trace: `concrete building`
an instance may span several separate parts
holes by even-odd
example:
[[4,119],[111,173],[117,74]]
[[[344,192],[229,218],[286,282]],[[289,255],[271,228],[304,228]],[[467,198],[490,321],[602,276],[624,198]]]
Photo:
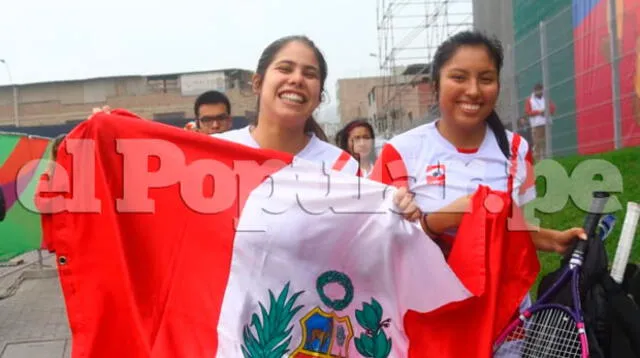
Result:
[[350,78],[338,79],[337,85],[338,113],[340,117],[340,123],[343,125],[355,119],[365,118],[369,118],[369,105],[368,100],[369,92],[376,86],[381,86],[384,82],[384,77],[363,77],[359,78]]
[[415,64],[401,67],[403,71],[392,77],[372,77],[339,79],[338,84],[337,97],[341,124],[343,125],[352,120],[360,118],[369,120],[377,131],[384,136],[388,136],[424,123],[430,112],[434,101],[429,73],[430,66],[426,64]]
[[226,69],[201,72],[144,76],[130,76],[98,78],[41,83],[18,84],[15,88],[11,86],[0,87],[0,126],[6,128],[13,125],[22,128],[72,123],[84,120],[91,114],[92,108],[107,105],[113,108],[123,108],[138,114],[145,118],[163,121],[171,120],[184,123],[194,117],[193,106],[196,97],[201,93],[212,89],[219,90],[226,93],[232,105],[232,117],[254,117],[256,108],[256,98],[251,89],[250,82],[253,72],[241,69]]
[[387,78],[383,85],[372,88],[368,95],[368,116],[377,131],[383,136],[388,138],[396,134],[426,123],[430,119],[435,99],[429,73],[430,69],[430,64],[413,64],[406,67],[402,73],[391,80]]

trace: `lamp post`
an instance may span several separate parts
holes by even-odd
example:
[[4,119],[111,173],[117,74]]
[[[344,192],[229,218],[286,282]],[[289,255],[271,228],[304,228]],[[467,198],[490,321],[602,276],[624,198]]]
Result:
[[8,62],[4,59],[0,59],[0,63],[2,63],[5,65],[10,84],[13,88],[13,114],[14,124],[17,128],[19,126],[19,122],[18,101],[18,90],[17,85],[14,84],[12,78],[10,68]]

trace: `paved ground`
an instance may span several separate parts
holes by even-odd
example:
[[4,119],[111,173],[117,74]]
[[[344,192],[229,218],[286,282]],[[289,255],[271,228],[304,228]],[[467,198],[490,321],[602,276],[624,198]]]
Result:
[[48,254],[44,254],[43,267],[39,267],[37,253],[33,252],[20,257],[25,262],[19,265],[7,267],[0,267],[0,358],[69,358],[71,349],[70,336],[64,303],[57,275],[54,268],[54,258]]

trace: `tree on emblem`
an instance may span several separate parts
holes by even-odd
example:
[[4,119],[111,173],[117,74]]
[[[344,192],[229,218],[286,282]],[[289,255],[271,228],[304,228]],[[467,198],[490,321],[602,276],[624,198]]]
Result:
[[296,300],[304,291],[297,292],[287,299],[290,283],[288,282],[283,289],[276,300],[272,291],[269,289],[270,306],[268,312],[262,303],[259,303],[261,314],[260,318],[255,312],[251,318],[251,325],[255,330],[255,336],[248,325],[244,325],[242,351],[245,358],[280,358],[287,353],[291,339],[290,335],[293,329],[290,325],[291,321],[295,315],[304,305],[294,306]]
[[370,305],[364,301],[362,310],[356,310],[355,314],[357,322],[366,331],[353,340],[358,351],[363,357],[380,358],[384,358],[388,357],[391,351],[392,345],[391,339],[387,337],[384,329],[389,326],[390,319],[382,320],[383,311],[381,306],[373,297]]

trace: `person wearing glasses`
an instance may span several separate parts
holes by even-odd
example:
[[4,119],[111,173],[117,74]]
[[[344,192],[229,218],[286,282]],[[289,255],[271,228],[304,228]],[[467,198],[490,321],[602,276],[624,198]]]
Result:
[[[231,129],[232,127],[231,107],[230,102],[226,95],[218,91],[212,91],[203,92],[196,100],[194,105],[195,123],[195,130],[208,135],[223,133]],[[191,129],[186,127],[184,129]]]

